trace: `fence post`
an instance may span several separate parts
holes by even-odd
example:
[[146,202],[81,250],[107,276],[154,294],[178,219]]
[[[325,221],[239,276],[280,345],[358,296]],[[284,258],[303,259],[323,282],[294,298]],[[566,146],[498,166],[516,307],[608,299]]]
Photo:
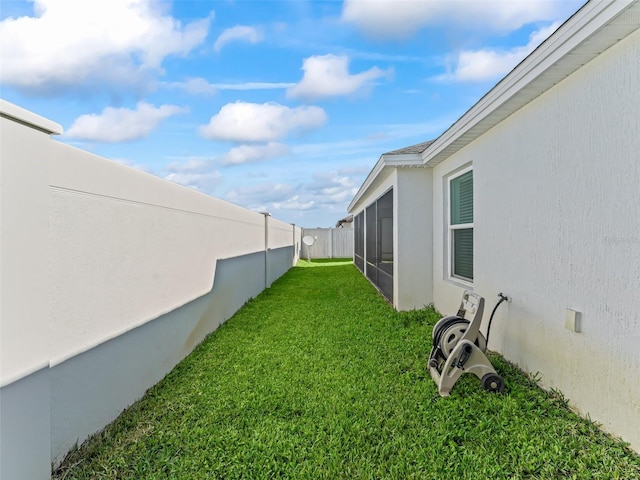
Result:
[[296,265],[295,264],[296,252],[295,231],[295,223],[292,223],[292,266]]
[[268,272],[268,260],[269,256],[268,254],[269,246],[268,241],[269,229],[268,231],[269,225],[268,219],[271,213],[267,212],[261,212],[264,216],[264,243],[265,261],[264,266],[265,264],[264,281],[265,285],[265,289],[269,287]]
[[329,230],[329,258],[334,258],[333,253],[334,247],[333,249],[334,233],[333,235],[334,230],[335,229],[331,228]]

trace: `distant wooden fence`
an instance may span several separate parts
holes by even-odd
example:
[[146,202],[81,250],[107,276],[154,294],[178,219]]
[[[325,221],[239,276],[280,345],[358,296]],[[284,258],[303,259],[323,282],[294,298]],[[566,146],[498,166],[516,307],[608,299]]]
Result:
[[310,259],[333,258],[353,258],[354,248],[354,230],[351,228],[316,228],[308,229],[304,228],[302,232],[303,237],[308,236],[315,237],[315,242],[312,247],[307,247],[303,242],[300,256],[305,259],[309,257]]

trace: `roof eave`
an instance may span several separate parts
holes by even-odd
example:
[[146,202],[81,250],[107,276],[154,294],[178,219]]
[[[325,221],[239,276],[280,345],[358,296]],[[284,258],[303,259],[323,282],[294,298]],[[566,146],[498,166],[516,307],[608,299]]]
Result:
[[347,208],[347,212],[352,213],[354,209],[368,192],[377,186],[377,181],[381,176],[382,172],[393,168],[413,166],[423,166],[423,161],[420,153],[413,154],[385,154],[381,155]]
[[[423,163],[428,166],[435,166],[462,148],[573,73],[605,50],[635,31],[639,26],[619,20],[626,28],[616,31],[617,35],[606,38],[607,32],[602,32],[603,27],[627,10],[629,6],[634,5],[634,0],[610,0],[606,1],[591,1],[586,4],[550,36],[428,147],[422,154]],[[570,53],[577,53],[578,61],[559,62]],[[592,39],[600,33],[602,37],[593,42],[598,48],[592,45],[584,46],[587,40]],[[638,2],[635,2],[634,10],[640,10]],[[636,12],[628,12],[632,17]]]
[[[570,75],[601,53],[639,28],[640,4],[637,0],[593,0],[588,2],[552,34],[450,127],[422,152],[416,154],[382,155],[350,203],[348,209],[351,214],[371,188],[377,186],[377,179],[385,170],[395,167],[416,166],[415,157],[419,157],[422,165],[429,167],[437,165]],[[602,28],[614,21],[615,34]],[[575,54],[571,61],[560,62],[570,54]]]

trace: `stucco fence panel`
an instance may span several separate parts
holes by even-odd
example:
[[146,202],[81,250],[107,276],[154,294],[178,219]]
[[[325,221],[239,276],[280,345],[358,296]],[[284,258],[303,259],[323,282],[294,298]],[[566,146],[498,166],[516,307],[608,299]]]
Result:
[[301,228],[223,201],[53,140],[49,135],[62,132],[59,125],[2,100],[1,106],[0,220],[0,356],[0,478],[49,478],[51,465],[59,463],[69,449],[106,425],[167,373],[212,331],[298,261]]

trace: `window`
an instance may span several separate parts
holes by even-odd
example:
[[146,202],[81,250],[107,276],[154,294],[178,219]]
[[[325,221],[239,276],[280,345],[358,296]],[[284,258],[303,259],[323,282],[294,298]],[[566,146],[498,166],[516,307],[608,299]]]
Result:
[[449,270],[450,276],[468,282],[472,282],[474,277],[473,262],[473,172],[470,168],[449,179],[449,238],[450,260]]

